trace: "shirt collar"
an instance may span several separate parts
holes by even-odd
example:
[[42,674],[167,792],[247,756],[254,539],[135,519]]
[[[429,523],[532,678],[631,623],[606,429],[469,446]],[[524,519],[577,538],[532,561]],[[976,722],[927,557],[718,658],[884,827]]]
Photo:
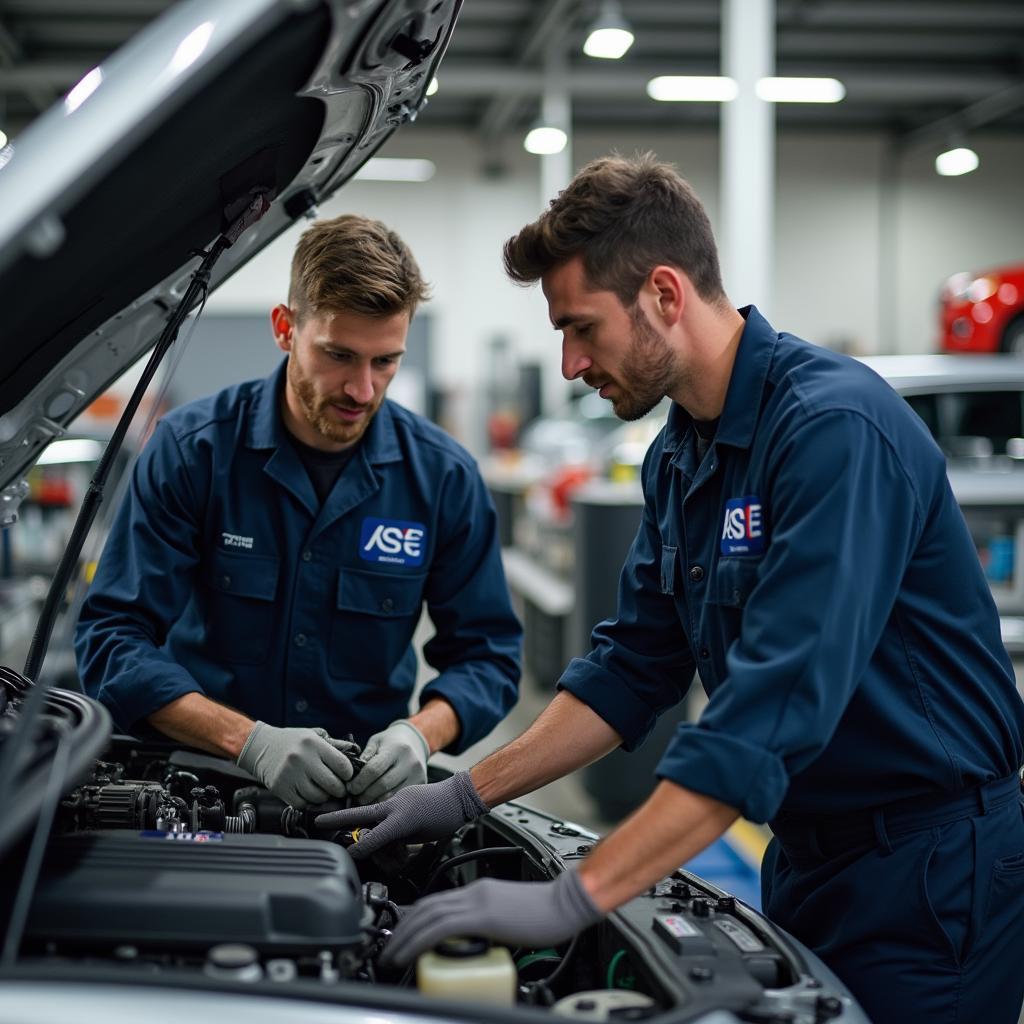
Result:
[[[283,421],[278,407],[285,382],[287,358],[280,363],[273,373],[263,380],[257,390],[249,420],[245,444],[252,449],[277,449],[287,441]],[[390,400],[385,399],[373,417],[360,443],[368,462],[374,464],[398,461],[401,457]]]
[[[746,449],[751,443],[759,415],[765,383],[778,340],[778,334],[758,310],[752,305],[737,310],[746,321],[737,350],[714,444],[725,444]],[[668,414],[664,445],[666,452],[678,449],[692,424],[692,416],[678,404],[673,403]]]

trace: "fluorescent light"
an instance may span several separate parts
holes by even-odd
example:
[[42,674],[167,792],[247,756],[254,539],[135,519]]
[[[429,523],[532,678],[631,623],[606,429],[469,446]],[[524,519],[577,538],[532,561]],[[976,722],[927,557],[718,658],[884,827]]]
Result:
[[0,149],[6,146],[8,141],[8,136],[0,129]]
[[97,67],[89,71],[68,93],[64,101],[67,112],[71,113],[78,109],[81,105],[101,84],[103,76],[101,68]]
[[439,89],[439,85],[437,77],[432,77],[425,94],[428,97],[435,95]]
[[719,76],[659,76],[647,82],[646,91],[652,99],[665,102],[727,102],[735,99],[738,92],[737,83],[732,78]]
[[557,127],[541,125],[533,128],[529,131],[524,140],[524,148],[529,152],[536,155],[551,155],[561,152],[567,144],[567,134]]
[[371,158],[354,175],[355,180],[364,180],[408,182],[424,182],[433,177],[436,169],[432,161],[424,159]]
[[619,59],[627,52],[634,40],[634,36],[623,17],[618,3],[613,0],[605,0],[598,16],[592,24],[582,50],[587,56],[604,59]]
[[979,159],[977,155],[972,149],[965,147],[956,147],[941,153],[936,157],[935,166],[937,173],[943,176],[956,176],[968,173],[976,169],[979,165]]
[[96,440],[81,438],[54,441],[44,449],[37,461],[37,465],[47,465],[97,461],[103,453],[103,444]]
[[845,88],[839,80],[831,78],[766,77],[759,79],[755,86],[756,95],[761,99],[769,102],[834,103],[841,101],[845,95]]

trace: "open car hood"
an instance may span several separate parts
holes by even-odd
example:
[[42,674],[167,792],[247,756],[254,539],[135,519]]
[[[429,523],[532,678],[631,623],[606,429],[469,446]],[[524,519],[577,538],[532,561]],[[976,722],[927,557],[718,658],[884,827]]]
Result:
[[12,522],[23,493],[22,477],[41,452],[100,393],[154,344],[206,250],[255,194],[270,199],[270,209],[241,235],[215,266],[210,284],[213,289],[288,227],[345,183],[402,122],[414,118],[449,39],[462,0],[190,0],[175,6],[89,75],[0,154],[0,302],[5,314],[0,343],[0,524]]

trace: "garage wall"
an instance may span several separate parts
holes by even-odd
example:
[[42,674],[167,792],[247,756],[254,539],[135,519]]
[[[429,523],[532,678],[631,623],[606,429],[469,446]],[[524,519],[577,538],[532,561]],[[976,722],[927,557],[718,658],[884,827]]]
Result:
[[[934,345],[936,296],[943,280],[951,273],[1024,256],[1024,205],[1019,202],[1020,167],[1024,166],[1024,141],[1000,136],[972,140],[983,160],[979,171],[959,179],[940,179],[932,169],[933,153],[921,152],[887,164],[887,148],[880,134],[785,134],[778,139],[774,302],[768,312],[776,324],[820,343],[859,352],[928,350]],[[537,160],[511,141],[505,146],[506,173],[494,179],[482,175],[483,154],[474,137],[459,132],[433,132],[415,124],[392,139],[381,155],[430,157],[437,165],[436,177],[424,184],[352,182],[318,212],[323,217],[354,211],[381,218],[395,228],[411,246],[433,286],[433,363],[436,383],[454,392],[455,430],[479,451],[490,362],[487,352],[496,337],[505,337],[522,359],[539,359],[545,366],[545,401],[550,409],[567,393],[559,374],[558,336],[549,326],[540,289],[522,289],[507,283],[500,266],[501,243],[542,210]],[[624,153],[650,148],[677,165],[701,195],[715,224],[718,212],[718,133],[689,131],[575,137],[574,161],[577,166],[614,148]],[[290,256],[301,225],[284,235],[213,296],[208,309],[221,312],[262,312],[285,297]]]

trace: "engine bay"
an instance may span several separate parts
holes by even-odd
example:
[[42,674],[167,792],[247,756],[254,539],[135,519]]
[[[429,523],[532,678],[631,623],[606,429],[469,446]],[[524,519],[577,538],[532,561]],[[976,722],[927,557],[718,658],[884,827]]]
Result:
[[[598,838],[580,827],[517,804],[501,805],[445,842],[388,848],[358,863],[347,852],[357,835],[317,831],[312,819],[329,806],[302,811],[286,806],[226,760],[116,736],[84,780],[64,795],[57,808],[21,940],[19,966],[31,970],[74,966],[179,985],[221,983],[284,991],[289,982],[340,991],[364,982],[377,987],[377,995],[416,987],[415,970],[384,970],[377,959],[398,919],[419,897],[486,877],[532,881],[550,879],[589,853]],[[514,949],[517,1006],[585,1020],[652,1019],[667,1013],[676,1021],[820,1022],[843,1016],[846,1003],[795,944],[754,911],[689,872],[678,871],[560,949]]]

